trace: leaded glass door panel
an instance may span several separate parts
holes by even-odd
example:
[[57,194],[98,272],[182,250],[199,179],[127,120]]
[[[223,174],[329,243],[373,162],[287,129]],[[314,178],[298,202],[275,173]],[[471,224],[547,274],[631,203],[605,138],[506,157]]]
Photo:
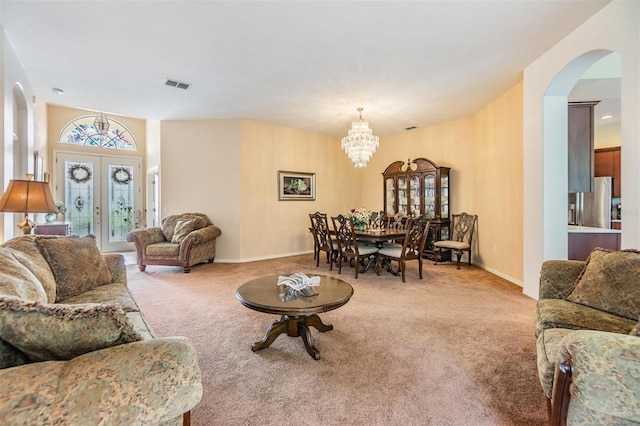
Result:
[[132,245],[126,241],[126,236],[129,231],[139,225],[141,219],[140,198],[141,190],[140,159],[125,157],[113,157],[58,153],[56,157],[57,164],[56,191],[57,200],[62,197],[67,208],[64,220],[71,224],[71,233],[81,235],[91,233],[95,235],[101,251],[107,252],[132,250]]

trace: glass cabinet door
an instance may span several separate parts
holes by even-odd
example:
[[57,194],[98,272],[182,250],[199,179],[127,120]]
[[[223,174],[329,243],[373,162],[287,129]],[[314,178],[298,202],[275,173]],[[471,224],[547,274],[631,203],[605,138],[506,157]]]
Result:
[[387,215],[391,216],[396,213],[395,208],[395,178],[387,178],[385,181],[385,193],[386,201],[385,210]]
[[441,218],[448,218],[449,214],[449,175],[443,173],[441,176]]
[[421,180],[419,176],[415,175],[410,177],[410,196],[411,194],[410,203],[410,208],[411,216],[416,217],[420,216],[421,212],[421,205],[420,200],[421,190],[420,186]]
[[398,212],[407,215],[408,213],[408,192],[407,177],[398,177]]
[[435,218],[436,192],[436,179],[434,174],[426,174],[424,177],[425,210],[424,211],[428,219]]

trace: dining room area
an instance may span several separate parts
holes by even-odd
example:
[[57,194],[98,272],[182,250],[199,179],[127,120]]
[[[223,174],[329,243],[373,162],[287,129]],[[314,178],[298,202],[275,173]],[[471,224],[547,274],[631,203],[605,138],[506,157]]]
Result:
[[464,213],[450,215],[449,200],[451,167],[441,167],[426,158],[392,162],[383,173],[383,210],[355,208],[336,215],[318,211],[309,214],[309,231],[313,237],[313,250],[316,267],[320,267],[321,257],[332,271],[335,264],[341,274],[343,265],[353,268],[355,279],[359,274],[372,270],[379,276],[386,272],[399,277],[406,283],[406,262],[415,261],[418,265],[418,276],[422,279],[423,262],[427,260],[435,263],[452,261],[456,254],[458,270],[462,255],[466,253],[468,262],[471,266],[473,237],[477,223],[477,216]]

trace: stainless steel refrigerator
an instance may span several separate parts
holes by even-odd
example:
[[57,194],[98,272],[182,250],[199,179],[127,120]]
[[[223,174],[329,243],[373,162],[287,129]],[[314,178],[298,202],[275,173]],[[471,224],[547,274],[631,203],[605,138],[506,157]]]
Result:
[[611,228],[612,190],[612,177],[596,177],[594,180],[594,192],[585,192],[569,193],[569,215],[568,213],[569,224],[600,228]]

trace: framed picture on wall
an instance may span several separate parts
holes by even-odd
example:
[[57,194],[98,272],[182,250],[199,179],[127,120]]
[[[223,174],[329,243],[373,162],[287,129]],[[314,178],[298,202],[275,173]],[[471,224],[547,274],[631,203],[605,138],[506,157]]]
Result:
[[316,188],[315,173],[284,171],[278,171],[278,200],[283,201],[290,201],[295,200],[302,201],[315,200]]

